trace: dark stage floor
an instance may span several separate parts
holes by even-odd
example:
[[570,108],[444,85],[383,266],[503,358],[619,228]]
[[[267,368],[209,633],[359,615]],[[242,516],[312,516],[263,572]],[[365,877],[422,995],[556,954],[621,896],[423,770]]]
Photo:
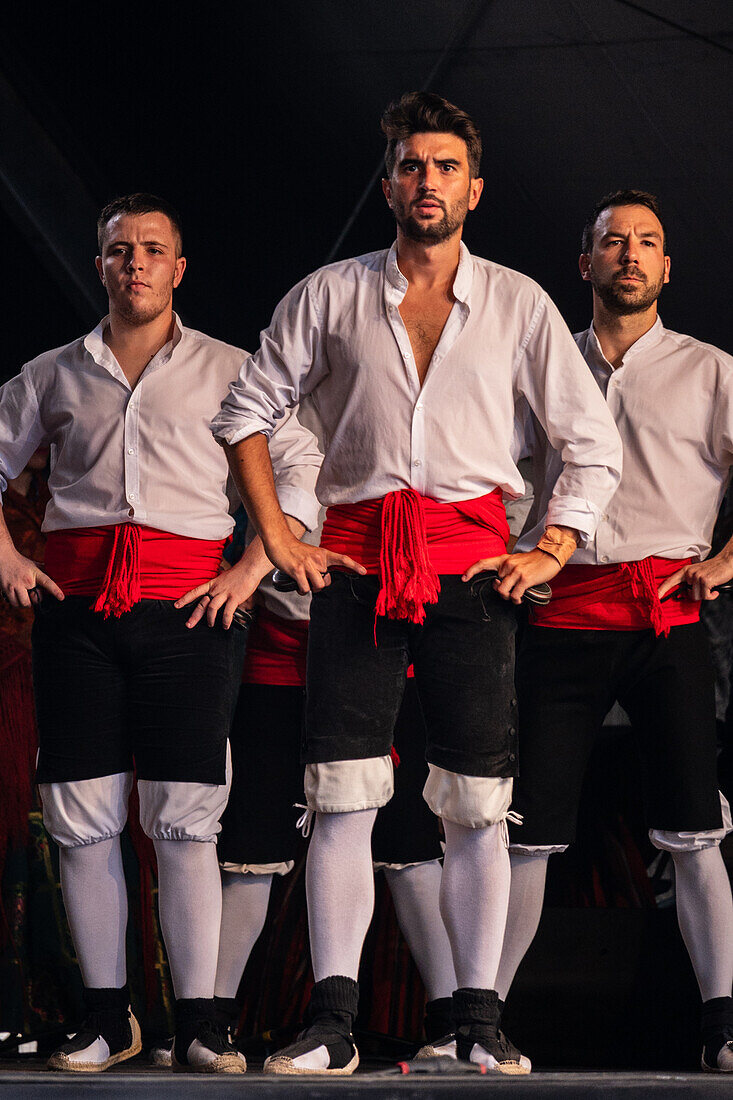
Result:
[[650,1096],[687,1098],[733,1095],[733,1080],[717,1075],[697,1073],[539,1072],[522,1078],[497,1075],[455,1074],[385,1077],[383,1069],[366,1065],[354,1077],[338,1079],[267,1077],[256,1069],[240,1076],[210,1078],[194,1075],[176,1074],[137,1063],[113,1069],[102,1075],[66,1075],[43,1070],[41,1059],[30,1059],[22,1064],[0,1063],[0,1090],[15,1098],[85,1097],[150,1098],[220,1097],[238,1095],[264,1100],[268,1098],[306,1097],[351,1100],[372,1097],[418,1098],[428,1100],[490,1094],[494,1096],[548,1100],[559,1098],[619,1098],[623,1100],[642,1100]]

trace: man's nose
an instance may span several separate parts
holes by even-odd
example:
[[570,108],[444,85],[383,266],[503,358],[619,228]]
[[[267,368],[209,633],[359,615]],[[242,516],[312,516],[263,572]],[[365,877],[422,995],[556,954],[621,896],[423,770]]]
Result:
[[628,237],[625,242],[625,246],[623,252],[623,260],[627,263],[633,263],[638,264],[639,260],[639,242],[633,237]]
[[421,186],[424,191],[433,191],[436,189],[438,178],[438,172],[436,166],[430,165],[429,164],[424,166],[421,182]]
[[142,267],[142,253],[133,249],[128,256],[127,267],[131,270],[135,270]]

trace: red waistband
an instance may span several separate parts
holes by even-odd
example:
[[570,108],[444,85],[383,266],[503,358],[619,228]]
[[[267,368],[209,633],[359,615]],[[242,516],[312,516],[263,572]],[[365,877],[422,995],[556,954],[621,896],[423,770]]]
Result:
[[285,686],[305,686],[308,620],[288,620],[259,607],[256,619],[249,631],[242,679],[243,683]]
[[460,574],[480,558],[504,555],[509,532],[501,490],[497,489],[483,497],[462,501],[442,503],[421,495],[412,489],[389,493],[385,497],[353,504],[332,506],[328,509],[321,539],[322,546],[335,552],[347,554],[365,566],[369,574],[379,574],[382,586],[377,605],[378,614],[424,622],[424,604],[436,602],[440,587],[438,574]]
[[637,561],[602,566],[590,565],[566,565],[552,582],[552,600],[546,607],[533,607],[531,621],[540,626],[579,629],[635,630],[653,628],[656,634],[668,634],[670,626],[687,624],[698,621],[700,602],[688,599],[659,601],[657,591],[661,582],[693,559],[672,560],[653,556]]
[[96,597],[94,610],[119,617],[141,599],[158,599],[175,600],[191,589],[213,578],[217,573],[225,540],[199,540],[133,524],[107,526],[53,531],[49,533],[45,555],[46,570],[66,594]]

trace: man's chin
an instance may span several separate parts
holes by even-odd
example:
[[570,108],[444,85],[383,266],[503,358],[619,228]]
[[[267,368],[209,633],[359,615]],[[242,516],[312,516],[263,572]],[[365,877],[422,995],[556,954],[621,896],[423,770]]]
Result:
[[436,244],[446,241],[456,233],[462,227],[453,225],[444,219],[437,223],[430,223],[422,224],[409,217],[400,226],[404,236],[408,239],[418,243],[431,243]]

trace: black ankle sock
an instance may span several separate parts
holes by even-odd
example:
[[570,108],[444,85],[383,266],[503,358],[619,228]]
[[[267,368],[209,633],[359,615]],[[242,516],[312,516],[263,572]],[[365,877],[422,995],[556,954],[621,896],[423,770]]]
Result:
[[349,977],[337,975],[323,979],[314,985],[306,1015],[306,1023],[309,1028],[315,1025],[332,1030],[347,1039],[350,1037],[358,1008],[358,983]]
[[129,1013],[130,996],[129,987],[126,985],[121,988],[84,988],[84,1001],[87,1012],[87,1023],[91,1030],[96,1030],[106,1041],[112,1055],[130,1047],[132,1035]]
[[215,1016],[217,1023],[226,1028],[235,1029],[240,1012],[240,1007],[235,998],[227,998],[214,996],[214,1004]]
[[195,1039],[202,1024],[207,1022],[213,1025],[216,1021],[214,998],[183,998],[176,1000],[174,1009],[175,1023],[175,1034],[174,1051],[177,1061],[182,1064],[186,1063],[188,1049],[191,1043]]
[[733,997],[719,997],[703,1002],[701,1010],[701,1036],[703,1044],[705,1060],[709,1065],[713,1065],[718,1053],[725,1043],[733,1039]]
[[452,1003],[452,996],[433,1000],[426,1003],[424,1022],[425,1035],[428,1042],[433,1042],[446,1036],[454,1030]]

